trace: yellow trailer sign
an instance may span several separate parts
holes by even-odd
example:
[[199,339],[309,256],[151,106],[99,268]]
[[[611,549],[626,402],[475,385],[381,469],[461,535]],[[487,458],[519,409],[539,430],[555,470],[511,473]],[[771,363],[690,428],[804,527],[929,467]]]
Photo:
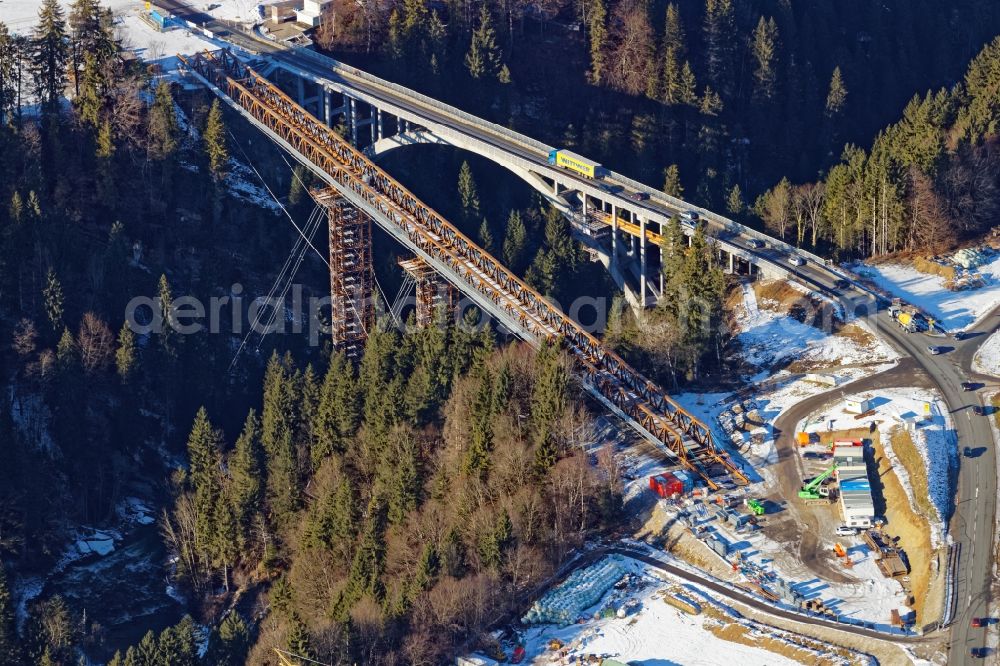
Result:
[[591,160],[566,150],[552,150],[549,156],[549,162],[557,166],[563,167],[583,175],[590,178],[596,178],[601,165]]

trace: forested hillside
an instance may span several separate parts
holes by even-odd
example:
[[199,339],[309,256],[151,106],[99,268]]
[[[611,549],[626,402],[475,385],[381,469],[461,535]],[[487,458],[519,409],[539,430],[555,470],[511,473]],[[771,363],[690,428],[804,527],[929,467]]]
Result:
[[[617,526],[622,485],[610,450],[584,451],[597,428],[557,344],[536,350],[454,322],[421,330],[373,331],[360,367],[301,336],[250,337],[226,319],[216,332],[137,334],[125,323],[126,304],[136,295],[160,299],[147,315],[170,320],[174,301],[266,293],[297,234],[267,195],[247,198],[234,187],[251,158],[297,220],[309,217],[308,174],[291,177],[285,161],[203,90],[188,90],[125,52],[114,38],[113,18],[96,0],[75,0],[65,15],[56,0],[44,0],[33,32],[14,36],[0,23],[0,465],[0,666],[78,664],[82,655],[127,666],[273,663],[275,646],[333,663],[442,663],[521,602],[589,534]],[[979,0],[862,3],[750,1],[468,3],[409,0],[374,4],[335,0],[337,20],[320,26],[319,40],[336,54],[551,143],[585,153],[620,171],[768,229],[794,243],[843,258],[911,249],[935,250],[984,232],[1000,218],[997,142],[1000,92],[1000,41],[982,48],[1000,29],[1000,5]],[[611,293],[608,279],[572,239],[569,223],[539,200],[457,153],[427,159],[417,151],[404,181],[545,294],[562,302]],[[695,384],[724,366],[722,306],[726,282],[701,229],[688,245],[677,222],[666,229],[665,303],[637,322],[617,302],[611,311],[607,340],[666,387]],[[113,593],[68,580],[83,535],[120,526],[122,510],[136,497],[150,506],[140,567],[130,560],[103,577]],[[399,275],[395,249],[376,237],[376,269],[389,287]],[[326,266],[306,260],[296,280],[321,294],[329,284]]]
[[[808,183],[837,163],[847,142],[868,148],[881,128],[897,119],[913,95],[959,82],[969,60],[1000,32],[1000,5],[979,0],[951,2],[892,0],[883,3],[697,0],[663,3],[634,0],[524,3],[410,2],[360,5],[336,0],[336,15],[320,30],[319,41],[339,56],[555,145],[573,149],[623,173],[739,219],[753,220],[756,197],[786,176],[791,183]],[[850,238],[840,248],[861,254],[871,250],[871,244]],[[803,192],[803,209],[814,207],[820,192]],[[802,233],[802,243],[811,244],[811,233]]]

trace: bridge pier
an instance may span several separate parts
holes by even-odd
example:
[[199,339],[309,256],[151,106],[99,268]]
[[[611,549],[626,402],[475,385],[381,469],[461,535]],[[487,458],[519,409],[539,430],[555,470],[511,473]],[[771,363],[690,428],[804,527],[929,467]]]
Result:
[[351,143],[356,147],[358,143],[358,131],[356,116],[356,100],[352,97],[349,98],[348,124],[350,129],[351,139]]
[[638,218],[640,229],[640,251],[639,255],[640,261],[640,272],[641,276],[640,285],[640,300],[645,308],[647,304],[647,272],[646,239],[646,220],[643,216]]
[[384,135],[383,114],[381,109],[375,109],[377,118],[377,122],[376,129],[377,133],[375,141],[381,140]]

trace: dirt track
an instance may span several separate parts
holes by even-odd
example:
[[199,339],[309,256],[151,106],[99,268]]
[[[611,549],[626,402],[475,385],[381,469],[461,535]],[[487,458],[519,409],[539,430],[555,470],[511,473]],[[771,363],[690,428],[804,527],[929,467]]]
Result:
[[799,456],[795,453],[794,428],[800,421],[831,403],[857,392],[904,386],[933,387],[932,383],[911,358],[902,358],[897,365],[887,371],[851,382],[833,390],[812,396],[798,403],[778,417],[774,424],[775,442],[778,458],[777,470],[778,488],[788,512],[787,517],[772,519],[767,530],[777,532],[773,536],[783,542],[797,544],[799,560],[819,577],[836,582],[850,582],[854,579],[847,576],[820,550],[818,536],[821,532],[819,512],[813,509],[806,510],[799,502],[797,494],[804,475]]

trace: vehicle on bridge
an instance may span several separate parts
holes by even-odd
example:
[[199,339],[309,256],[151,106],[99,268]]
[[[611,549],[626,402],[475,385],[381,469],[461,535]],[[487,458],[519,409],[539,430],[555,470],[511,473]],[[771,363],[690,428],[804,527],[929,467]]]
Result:
[[753,249],[762,249],[765,245],[763,241],[759,239],[755,238],[751,238],[746,241],[746,243],[749,247]]
[[698,222],[700,218],[698,213],[692,210],[684,210],[680,215],[681,220],[689,225],[693,225]]
[[797,255],[790,255],[788,259],[789,263],[795,266],[802,266],[806,263],[805,259]]
[[562,167],[590,178],[598,178],[601,173],[602,168],[600,164],[570,151],[556,149],[551,151],[548,156],[548,162],[552,165]]

